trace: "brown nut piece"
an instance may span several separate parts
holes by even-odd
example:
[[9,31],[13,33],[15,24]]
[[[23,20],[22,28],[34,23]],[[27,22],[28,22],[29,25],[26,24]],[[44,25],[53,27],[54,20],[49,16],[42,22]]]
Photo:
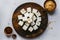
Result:
[[48,12],[51,12],[55,10],[56,6],[56,2],[53,0],[47,0],[46,2],[45,0],[44,7]]

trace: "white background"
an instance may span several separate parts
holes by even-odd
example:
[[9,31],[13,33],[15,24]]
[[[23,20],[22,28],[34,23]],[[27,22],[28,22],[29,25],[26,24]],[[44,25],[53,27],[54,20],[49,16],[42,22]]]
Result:
[[30,39],[25,39],[18,35],[15,31],[12,25],[12,16],[15,9],[20,5],[27,2],[33,2],[37,3],[42,6],[43,6],[43,4],[45,0],[0,0],[0,40],[13,40],[12,37],[8,38],[5,36],[4,32],[4,28],[7,26],[11,26],[13,29],[13,33],[17,35],[17,39],[15,40],[60,40],[60,1],[59,0],[55,0],[57,4],[57,7],[55,13],[53,15],[49,15],[48,13],[48,17],[49,21],[48,20],[49,24],[46,30],[43,34],[44,35],[39,36],[38,38]]

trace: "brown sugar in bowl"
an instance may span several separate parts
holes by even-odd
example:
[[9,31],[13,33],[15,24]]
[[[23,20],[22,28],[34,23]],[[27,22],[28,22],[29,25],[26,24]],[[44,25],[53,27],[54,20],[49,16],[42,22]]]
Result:
[[56,8],[56,2],[53,0],[46,0],[44,4],[44,8],[49,12],[53,12]]

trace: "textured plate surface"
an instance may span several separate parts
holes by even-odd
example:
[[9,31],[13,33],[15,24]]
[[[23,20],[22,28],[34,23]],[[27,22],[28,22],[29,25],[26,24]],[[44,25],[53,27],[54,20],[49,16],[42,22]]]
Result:
[[[14,12],[12,17],[12,21],[14,29],[15,29],[18,34],[25,38],[34,38],[42,34],[46,28],[47,27],[48,19],[47,12],[39,5],[35,3],[27,3],[20,5]],[[20,11],[23,7],[25,10],[28,6],[29,7],[37,9],[41,14],[41,21],[42,19],[41,24],[38,30],[32,32],[26,31],[23,30],[21,26],[18,25],[18,15],[21,15]]]

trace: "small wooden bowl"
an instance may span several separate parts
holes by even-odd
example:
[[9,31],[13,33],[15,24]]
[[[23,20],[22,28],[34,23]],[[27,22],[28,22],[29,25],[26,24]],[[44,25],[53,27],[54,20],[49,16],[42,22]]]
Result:
[[[53,0],[46,0],[44,3],[44,8],[49,12],[53,12],[56,8],[56,2]],[[46,5],[50,6],[48,7],[46,7]],[[47,3],[50,2],[52,3]],[[48,5],[48,4],[49,4],[50,5]],[[53,5],[54,5],[54,6],[53,7]],[[52,6],[52,7],[51,8],[51,6]]]
[[15,39],[16,39],[17,35],[16,37],[16,34],[12,34],[12,38]]
[[4,29],[4,33],[9,37],[11,36],[12,32],[13,31],[11,27],[7,27]]

